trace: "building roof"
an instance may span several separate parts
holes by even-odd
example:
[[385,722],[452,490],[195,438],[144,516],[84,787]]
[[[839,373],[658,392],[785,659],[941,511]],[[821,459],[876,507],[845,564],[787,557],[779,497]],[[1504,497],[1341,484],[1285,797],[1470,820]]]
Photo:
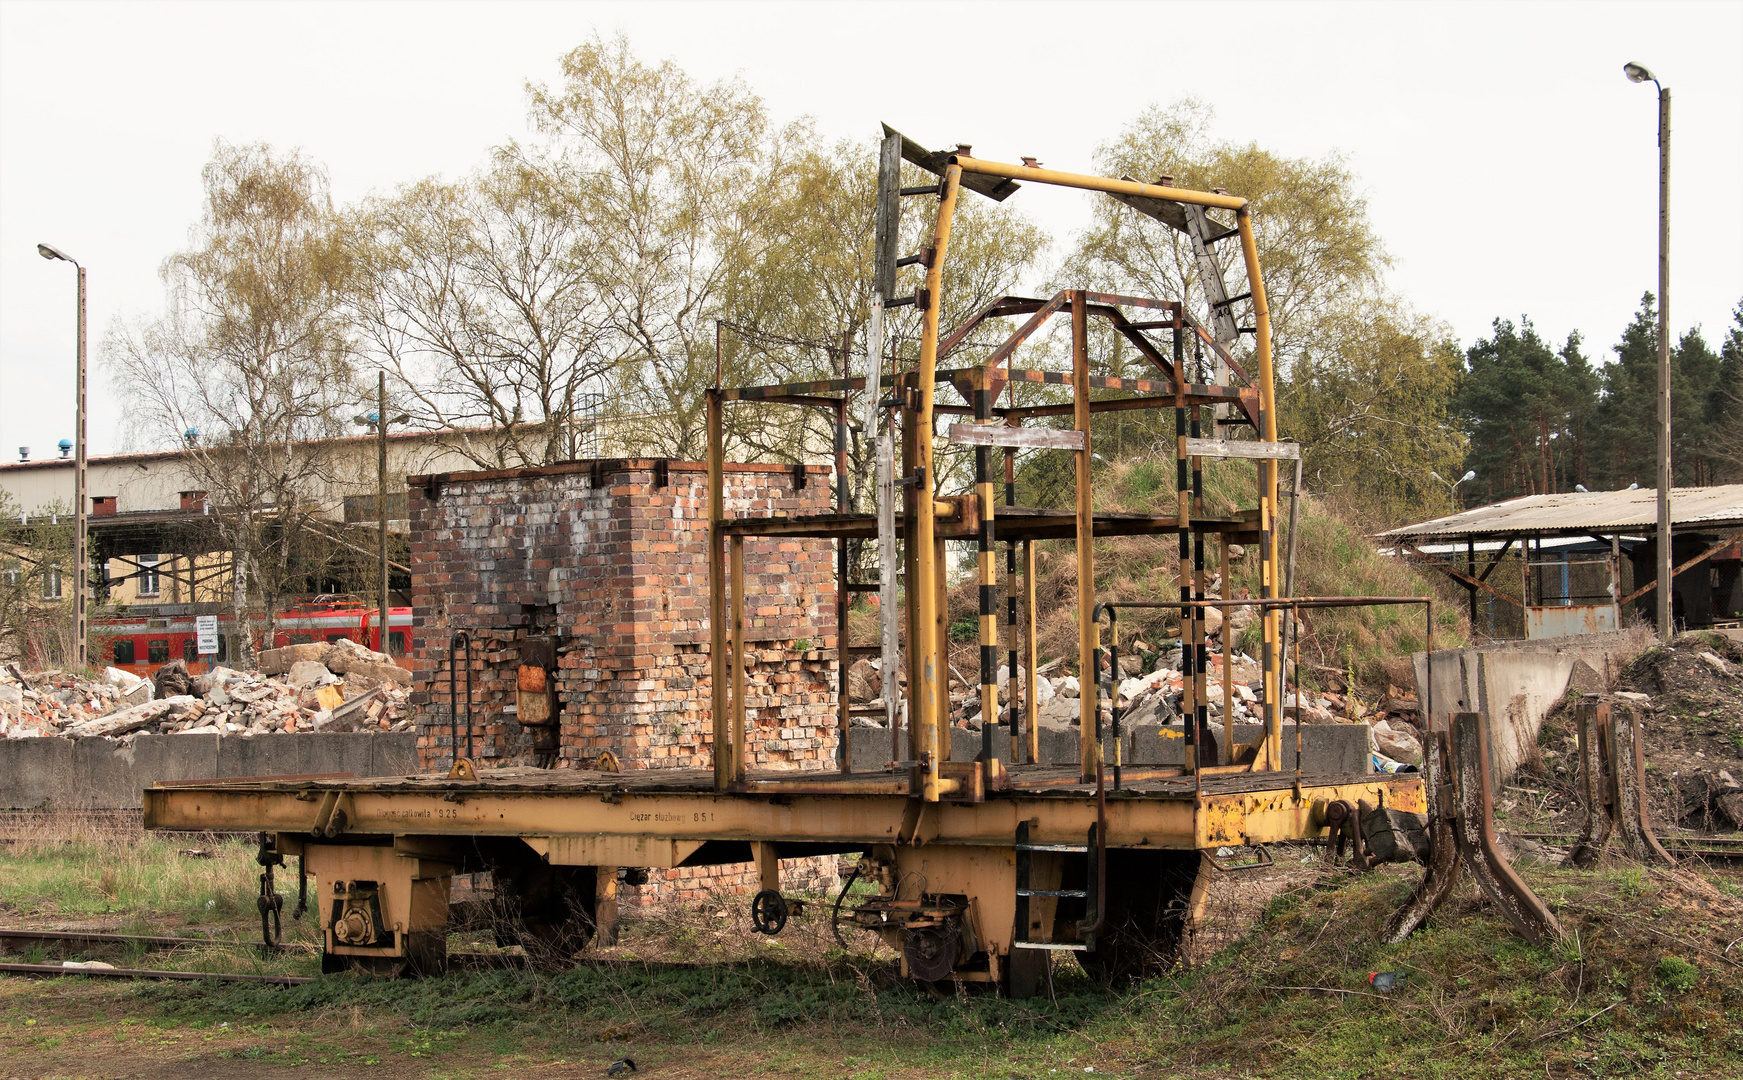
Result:
[[[1653,530],[1657,521],[1657,490],[1647,488],[1600,492],[1576,492],[1522,497],[1383,532],[1380,536],[1403,540],[1490,537],[1580,535],[1601,532]],[[1671,501],[1672,525],[1678,529],[1743,527],[1743,484],[1674,488]]]

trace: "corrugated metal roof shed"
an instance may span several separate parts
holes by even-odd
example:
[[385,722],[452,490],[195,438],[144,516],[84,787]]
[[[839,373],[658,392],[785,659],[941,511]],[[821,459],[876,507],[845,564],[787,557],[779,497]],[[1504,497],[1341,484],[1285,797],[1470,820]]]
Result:
[[[1626,530],[1638,532],[1654,530],[1657,520],[1657,492],[1653,488],[1600,492],[1579,492],[1522,497],[1382,533],[1386,537],[1403,540],[1517,536],[1557,536]],[[1672,528],[1687,530],[1692,527],[1743,527],[1743,484],[1672,489]]]

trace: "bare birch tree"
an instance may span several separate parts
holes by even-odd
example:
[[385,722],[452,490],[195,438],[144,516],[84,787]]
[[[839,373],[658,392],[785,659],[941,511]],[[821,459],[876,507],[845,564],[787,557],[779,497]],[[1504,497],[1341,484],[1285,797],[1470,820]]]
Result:
[[[205,207],[188,249],[167,259],[162,270],[168,293],[165,313],[137,325],[116,324],[105,338],[104,355],[120,397],[133,403],[127,415],[133,438],[147,445],[187,445],[187,467],[206,489],[216,528],[233,557],[232,606],[240,627],[246,626],[248,580],[261,593],[269,641],[277,605],[309,572],[298,554],[320,545],[313,520],[324,492],[324,456],[310,441],[338,436],[358,394],[353,385],[353,348],[343,300],[343,283],[350,270],[322,170],[299,154],[278,155],[264,145],[234,146],[220,142],[204,171]],[[253,664],[253,641],[240,631],[243,663]]]

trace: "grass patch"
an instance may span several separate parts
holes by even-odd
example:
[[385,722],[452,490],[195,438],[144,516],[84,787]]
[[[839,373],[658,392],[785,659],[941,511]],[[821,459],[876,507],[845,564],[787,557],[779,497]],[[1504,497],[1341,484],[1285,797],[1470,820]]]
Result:
[[[557,973],[498,969],[420,981],[385,981],[344,974],[289,988],[221,984],[113,983],[82,978],[0,981],[0,1075],[35,1075],[46,1058],[67,1074],[221,1075],[295,1066],[316,1074],[463,1077],[549,1069],[552,1076],[594,1075],[625,1054],[657,1077],[782,1076],[1041,1078],[1093,1074],[1136,1077],[1378,1077],[1473,1078],[1627,1076],[1735,1077],[1743,1070],[1743,969],[1730,945],[1743,935],[1743,875],[1627,867],[1590,871],[1520,868],[1569,933],[1565,942],[1528,946],[1467,882],[1423,931],[1397,947],[1379,944],[1380,926],[1420,876],[1415,867],[1356,874],[1310,862],[1295,867],[1247,926],[1221,927],[1195,962],[1138,986],[1110,992],[1066,962],[1056,970],[1051,995],[1019,1003],[976,988],[941,995],[893,981],[889,953],[835,947],[823,915],[807,911],[772,945],[743,931],[745,898],[723,898],[625,924],[624,943],[595,965]],[[252,845],[230,841],[208,871],[183,871],[182,841],[118,837],[97,861],[125,861],[196,891],[178,898],[148,886],[105,893],[89,847],[74,842],[0,854],[0,881],[36,881],[58,910],[86,910],[103,902],[136,932],[166,932],[214,880],[242,881],[252,904]],[[313,974],[313,942],[264,958],[252,948],[252,912],[207,926],[234,938],[141,957],[150,965]],[[1374,970],[1408,975],[1400,990],[1379,995],[1367,981]],[[708,966],[671,968],[628,957],[709,958]]]

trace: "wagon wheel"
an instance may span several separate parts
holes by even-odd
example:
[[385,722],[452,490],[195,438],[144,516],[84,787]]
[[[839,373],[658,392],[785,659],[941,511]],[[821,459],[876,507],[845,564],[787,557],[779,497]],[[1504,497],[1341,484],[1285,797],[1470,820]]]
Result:
[[903,953],[911,977],[924,982],[935,982],[949,977],[955,966],[958,952],[958,934],[950,925],[908,930],[904,937]]
[[499,923],[498,941],[521,945],[534,963],[540,966],[563,966],[592,939],[596,926],[596,867],[553,866],[540,862],[527,861],[494,870],[495,895],[494,914]]
[[1108,849],[1107,894],[1102,901],[1108,914],[1102,930],[1096,934],[1096,951],[1076,954],[1088,975],[1108,983],[1125,983],[1162,973],[1176,961],[1184,938],[1189,901],[1202,859],[1197,851],[1143,851]]
[[408,976],[410,972],[410,958],[403,956],[377,956],[346,954],[342,957],[351,972],[374,978],[395,979]]

